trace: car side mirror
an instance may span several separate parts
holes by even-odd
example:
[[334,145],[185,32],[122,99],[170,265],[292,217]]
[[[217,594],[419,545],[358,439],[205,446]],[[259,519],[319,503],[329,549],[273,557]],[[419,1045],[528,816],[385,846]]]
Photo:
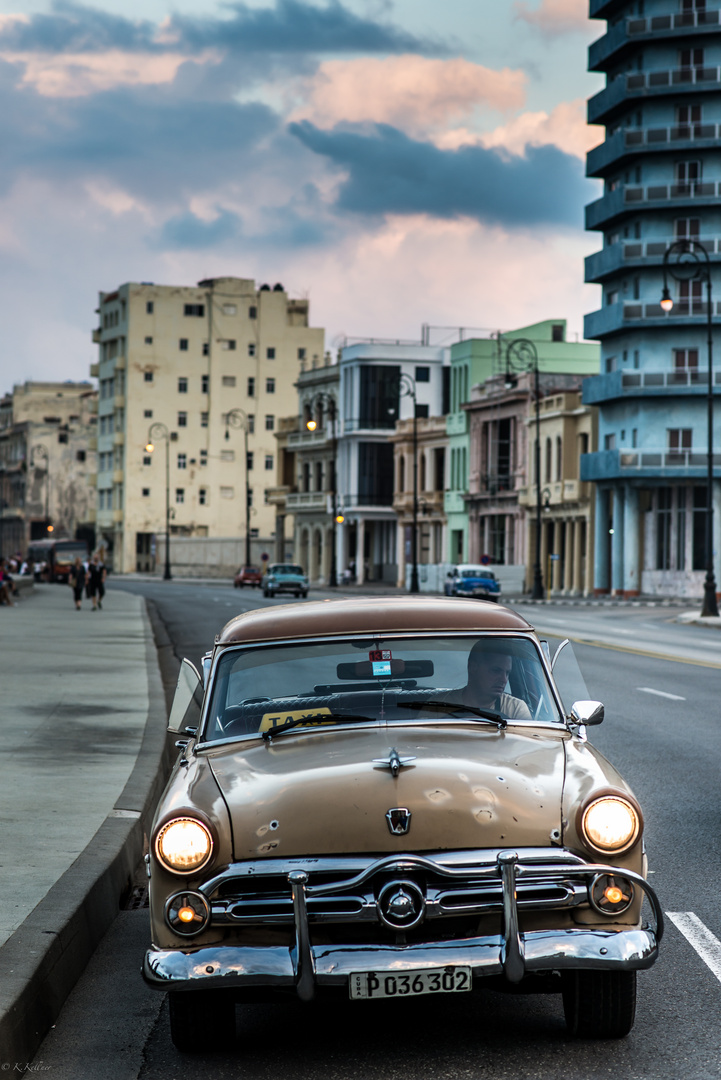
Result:
[[573,723],[580,725],[598,725],[603,722],[605,713],[604,705],[600,702],[591,700],[578,700],[573,703],[570,714],[570,718]]
[[182,660],[175,693],[168,723],[168,730],[172,732],[178,732],[187,727],[198,728],[200,719],[203,697],[203,687],[201,678],[197,670],[191,661],[186,658]]

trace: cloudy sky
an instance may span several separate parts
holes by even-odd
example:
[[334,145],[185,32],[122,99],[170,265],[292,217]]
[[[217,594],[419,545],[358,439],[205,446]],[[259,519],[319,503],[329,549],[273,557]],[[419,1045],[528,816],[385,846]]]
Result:
[[602,83],[586,71],[586,48],[605,26],[587,19],[588,0],[125,0],[0,0],[0,392],[25,379],[85,379],[96,354],[90,340],[98,294],[129,280],[191,285],[203,277],[231,274],[284,285],[291,295],[310,297],[312,324],[326,327],[329,348],[343,335],[418,338],[421,324],[509,329],[541,318],[567,317],[571,333],[582,333],[582,313],[598,306],[597,287],[583,285],[583,257],[599,244],[582,230],[583,207],[598,191],[584,176],[584,154],[603,134],[585,125],[585,101]]

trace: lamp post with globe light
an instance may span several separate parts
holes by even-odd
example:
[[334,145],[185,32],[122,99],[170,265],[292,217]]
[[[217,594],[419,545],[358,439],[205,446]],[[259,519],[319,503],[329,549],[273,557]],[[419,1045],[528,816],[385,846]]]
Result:
[[[707,249],[700,241],[693,239],[681,239],[673,243],[665,250],[663,261],[663,287],[660,306],[668,314],[673,310],[674,302],[668,287],[668,276],[679,282],[692,282],[697,281],[706,283],[707,370],[707,496],[705,542],[706,577],[704,583],[704,594],[701,617],[715,617],[719,614],[717,601],[713,557],[713,376],[712,349],[712,295],[711,264]],[[690,314],[694,314],[693,299],[689,299]]]
[[170,486],[169,453],[170,432],[167,426],[159,421],[150,425],[148,432],[148,440],[145,447],[146,453],[153,454],[155,447],[154,440],[161,439],[165,440],[166,448],[166,496],[165,563],[163,579],[170,581],[172,577],[170,567]]

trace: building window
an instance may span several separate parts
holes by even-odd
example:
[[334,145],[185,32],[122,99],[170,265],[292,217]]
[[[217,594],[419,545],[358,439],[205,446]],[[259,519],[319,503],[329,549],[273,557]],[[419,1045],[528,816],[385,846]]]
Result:
[[143,456],[143,464],[144,466],[148,466],[152,464],[152,456],[151,454],[147,454]]
[[616,437],[615,433],[609,433],[604,436],[604,450],[616,450]]
[[153,343],[153,337],[151,336],[145,336],[144,340],[144,344],[147,345],[152,345]]
[[667,443],[669,454],[681,454],[692,449],[692,429],[667,429]]
[[255,418],[254,414],[248,414],[247,418],[248,430],[248,434],[253,434],[255,430]]
[[58,432],[58,443],[64,444],[68,444],[68,432]]
[[275,426],[275,419],[274,415],[265,415],[265,431],[273,431]]
[[255,377],[248,377],[247,382],[247,397],[254,397],[255,391]]
[[207,394],[209,391],[209,374],[205,374],[201,376],[201,393]]
[[178,412],[177,417],[177,427],[187,427],[187,412]]
[[220,494],[221,498],[230,499],[234,498],[234,488],[230,486],[221,486],[220,490]]
[[236,348],[236,340],[232,339],[224,339],[221,343],[221,349],[228,351],[234,351]]
[[270,360],[275,359],[276,353],[275,347],[268,347],[266,350],[266,358]]
[[209,413],[206,411],[202,411],[200,415],[200,426],[207,428],[209,425]]
[[265,386],[267,394],[275,393],[275,378],[267,378]]
[[224,303],[222,306],[222,310],[223,314],[229,316],[233,316],[237,314],[237,305],[230,303]]
[[152,418],[153,414],[153,410],[151,409],[148,409],[144,410],[144,419],[148,419]]
[[202,304],[184,304],[184,316],[199,317],[204,317],[205,313],[205,306]]
[[143,488],[142,491],[142,496],[145,497],[149,497],[150,495],[150,488]]
[[176,504],[183,504],[185,500],[185,488],[176,488],[175,493],[175,500]]
[[562,438],[557,435],[556,442],[556,482],[560,482],[563,477],[563,465],[562,442]]
[[297,356],[298,360],[302,361],[306,359],[306,348],[300,346],[297,351]]
[[147,301],[146,304],[146,314],[153,314],[154,312],[154,302],[152,301]]
[[144,381],[148,383],[153,382],[154,375],[152,371],[147,371],[147,369],[144,373]]
[[421,382],[430,382],[430,366],[415,366],[415,379],[416,383]]
[[415,408],[415,414],[416,418],[429,418],[429,406],[426,404],[417,404]]
[[206,357],[207,356],[209,355],[209,343],[205,341],[202,345],[202,356]]
[[187,393],[188,389],[188,379],[185,377],[178,377],[178,393]]
[[205,449],[201,449],[199,453],[199,466],[206,466],[208,459],[208,451]]
[[273,455],[265,455],[265,470],[272,470],[274,466],[274,462]]
[[182,337],[179,341],[179,351],[188,351],[189,340]]
[[248,343],[248,357],[256,357],[256,347],[255,343]]
[[78,450],[76,453],[76,460],[79,462],[86,462],[86,450]]
[[698,371],[698,349],[673,349],[674,371],[677,372]]
[[199,505],[203,506],[207,505],[207,488],[200,488],[198,494],[198,499]]
[[249,471],[253,469],[254,462],[254,458],[253,451],[248,451],[246,458],[246,467]]
[[612,356],[607,356],[605,359],[605,372],[609,374],[615,371],[617,366],[616,361],[616,356],[614,355]]
[[222,386],[227,387],[236,387],[236,376],[226,376],[222,376]]
[[564,324],[552,324],[552,342],[564,342]]
[[178,453],[177,458],[177,469],[187,469],[187,455],[184,453]]
[[257,319],[257,306],[250,306],[248,311],[249,319]]

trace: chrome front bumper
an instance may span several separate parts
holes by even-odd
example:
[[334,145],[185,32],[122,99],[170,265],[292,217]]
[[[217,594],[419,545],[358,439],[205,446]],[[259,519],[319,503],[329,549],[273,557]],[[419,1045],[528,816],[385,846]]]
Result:
[[[142,976],[151,987],[162,990],[187,990],[204,988],[295,988],[301,1000],[311,1000],[317,986],[345,987],[352,972],[398,972],[451,965],[469,966],[475,978],[503,974],[512,983],[518,983],[526,973],[573,969],[641,970],[654,964],[663,932],[663,916],[655,894],[644,878],[625,869],[622,873],[644,891],[654,912],[655,928],[608,931],[583,927],[519,933],[516,882],[518,874],[532,874],[534,870],[520,864],[516,851],[499,852],[494,870],[503,883],[502,929],[499,934],[449,941],[399,945],[312,945],[306,903],[308,875],[300,869],[287,874],[293,900],[295,939],[292,947],[217,946],[166,950],[152,948],[146,953]],[[619,870],[610,866],[584,864],[573,869],[588,875]],[[332,890],[335,886],[312,886],[314,893]],[[411,857],[414,862],[424,863],[421,857]]]

